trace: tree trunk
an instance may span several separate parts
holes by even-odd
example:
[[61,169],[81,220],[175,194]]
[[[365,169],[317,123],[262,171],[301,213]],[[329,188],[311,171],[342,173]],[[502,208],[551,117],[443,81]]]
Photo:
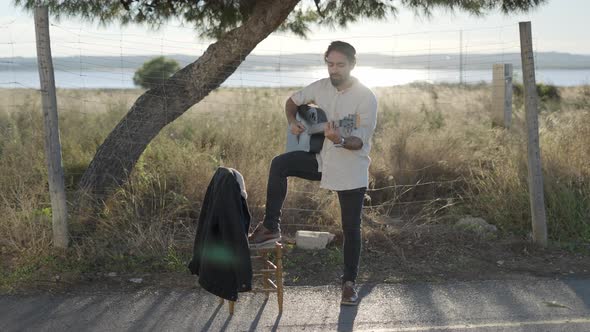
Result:
[[258,0],[250,17],[243,25],[228,32],[216,42],[210,45],[202,56],[197,60],[176,73],[162,85],[147,91],[137,99],[131,109],[108,136],[98,150],[81,180],[80,185],[81,191],[101,200],[106,198],[112,189],[125,183],[138,159],[152,139],[167,125],[173,121],[219,86],[230,76],[257,45],[280,26],[300,0]]

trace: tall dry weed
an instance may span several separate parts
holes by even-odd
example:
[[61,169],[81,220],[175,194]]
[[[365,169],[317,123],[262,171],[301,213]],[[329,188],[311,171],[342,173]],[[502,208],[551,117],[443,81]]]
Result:
[[[482,217],[505,231],[526,235],[530,228],[526,168],[526,143],[522,110],[516,108],[513,130],[491,129],[489,85],[469,86],[416,84],[405,86],[375,89],[379,102],[378,125],[374,136],[367,212],[419,223],[439,222],[468,214]],[[95,257],[96,265],[128,256],[149,258],[153,264],[163,264],[159,256],[176,263],[189,255],[199,210],[209,180],[218,166],[234,167],[244,174],[249,194],[248,202],[255,222],[263,218],[268,170],[272,158],[283,151],[286,132],[283,103],[295,89],[222,89],[214,92],[161,132],[148,147],[131,175],[129,183],[117,189],[98,214],[71,216],[73,246],[80,257]],[[0,98],[7,101],[0,109],[0,243],[11,251],[39,253],[50,248],[50,212],[43,147],[43,131],[38,92],[26,90],[0,90]],[[561,241],[587,241],[590,202],[588,192],[590,133],[587,126],[590,110],[585,104],[585,88],[562,88],[561,111],[541,114],[541,142],[550,238]],[[141,91],[89,90],[58,90],[63,159],[70,202],[74,202],[76,185],[99,145],[125,113]],[[338,231],[340,214],[336,195],[319,188],[318,184],[292,178],[283,213],[284,229],[288,232],[303,228]]]

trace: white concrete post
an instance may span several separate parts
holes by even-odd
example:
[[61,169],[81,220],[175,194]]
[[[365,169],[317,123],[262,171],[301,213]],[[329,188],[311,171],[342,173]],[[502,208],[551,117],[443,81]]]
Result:
[[512,109],[512,76],[513,69],[511,64],[493,64],[493,71],[492,96],[492,122],[494,126],[502,126],[507,129],[511,127]]

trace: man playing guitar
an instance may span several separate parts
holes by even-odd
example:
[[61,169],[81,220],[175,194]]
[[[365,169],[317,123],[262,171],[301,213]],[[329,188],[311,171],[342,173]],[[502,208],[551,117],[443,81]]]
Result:
[[[315,82],[292,95],[286,102],[285,110],[291,133],[297,136],[307,130],[296,118],[298,106],[313,103],[325,111],[328,121],[325,125],[323,146],[319,153],[300,151],[293,151],[276,156],[272,161],[269,174],[265,215],[264,219],[249,236],[249,242],[252,247],[261,247],[281,240],[280,225],[281,209],[287,193],[287,178],[292,176],[320,182],[320,187],[337,192],[341,211],[344,242],[343,247],[344,264],[341,305],[356,305],[358,301],[355,283],[359,267],[361,248],[361,218],[364,196],[368,185],[371,141],[376,126],[377,108],[377,100],[373,92],[350,75],[356,64],[356,51],[352,45],[341,41],[334,41],[329,46],[324,56],[330,77]],[[352,114],[358,114],[360,125],[352,130],[349,136],[344,137],[334,122]]]

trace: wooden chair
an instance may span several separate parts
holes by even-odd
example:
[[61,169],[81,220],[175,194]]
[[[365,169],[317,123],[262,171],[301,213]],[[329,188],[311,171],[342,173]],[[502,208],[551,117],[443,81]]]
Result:
[[[266,299],[269,298],[270,293],[277,293],[277,298],[279,313],[282,313],[283,307],[283,265],[282,261],[283,251],[283,247],[281,243],[276,242],[274,247],[250,249],[250,253],[253,267],[253,278],[255,281],[257,277],[262,277],[262,288],[253,288],[251,292],[258,293],[265,293]],[[235,301],[229,301],[229,313],[234,314]],[[270,254],[274,254],[274,262],[269,258]],[[220,297],[220,304],[224,304],[224,299]],[[262,264],[255,264],[256,261]],[[272,280],[274,276],[274,281]]]

